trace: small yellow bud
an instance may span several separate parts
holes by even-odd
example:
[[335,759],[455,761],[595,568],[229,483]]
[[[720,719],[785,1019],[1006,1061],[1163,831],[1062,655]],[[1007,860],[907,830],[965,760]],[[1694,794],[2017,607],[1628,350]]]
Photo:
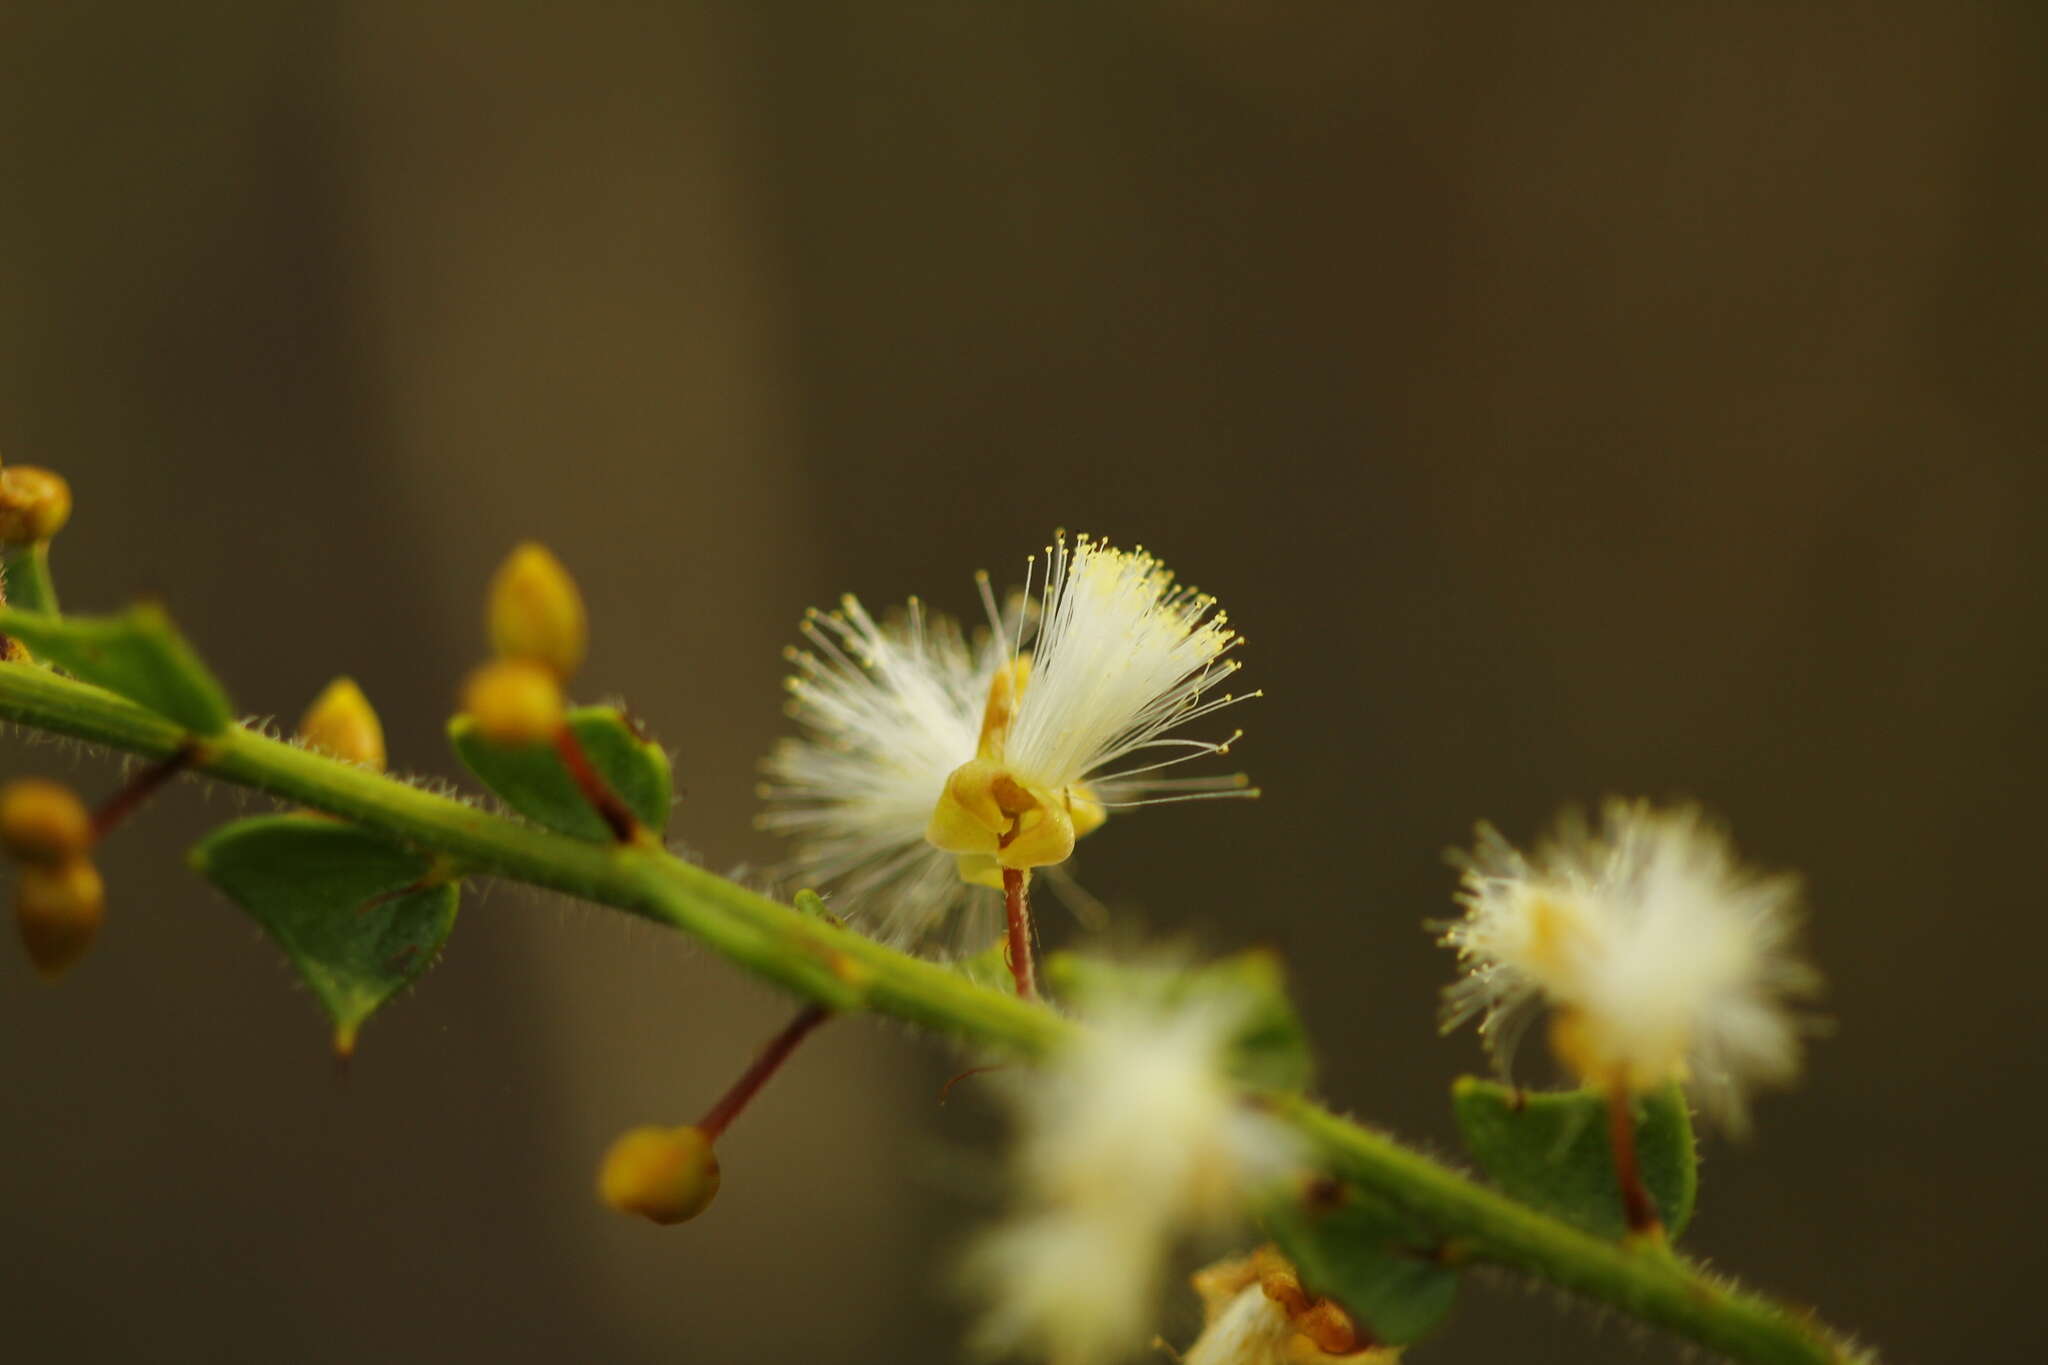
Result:
[[34,466],[12,466],[0,471],[0,541],[18,544],[46,541],[54,537],[68,520],[72,509],[72,495],[67,481],[52,471]]
[[308,709],[298,725],[298,734],[312,748],[382,773],[387,765],[386,743],[378,715],[356,683],[345,676],[330,682]]
[[530,660],[506,658],[483,665],[471,674],[464,689],[464,709],[475,719],[479,732],[490,742],[506,745],[538,744],[551,740],[565,722],[565,702],[557,676],[542,664]]
[[665,1226],[694,1219],[710,1205],[720,1186],[720,1169],[711,1140],[700,1128],[643,1126],[628,1130],[615,1141],[602,1161],[597,1188],[602,1202],[621,1212],[635,1214]]
[[21,940],[32,962],[45,977],[55,978],[73,964],[90,948],[106,913],[103,881],[93,864],[82,856],[54,866],[23,864],[19,870],[16,891],[17,922]]
[[533,541],[518,545],[498,570],[489,588],[488,623],[492,647],[501,658],[530,660],[548,666],[561,679],[572,677],[583,660],[587,645],[587,625],[584,604],[574,581],[551,551]]
[[52,867],[82,858],[94,841],[92,818],[80,800],[67,786],[46,779],[28,778],[10,782],[0,789],[0,841],[12,857],[23,862]]

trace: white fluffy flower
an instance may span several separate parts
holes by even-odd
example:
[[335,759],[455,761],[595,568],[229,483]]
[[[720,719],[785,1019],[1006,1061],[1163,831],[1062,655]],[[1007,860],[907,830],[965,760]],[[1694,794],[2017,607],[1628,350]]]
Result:
[[1049,1359],[1055,1365],[1095,1365],[1124,1358],[1143,1348],[1152,1335],[1169,1257],[1184,1234],[1226,1225],[1239,1213],[1245,1189],[1279,1176],[1296,1156],[1292,1132],[1244,1106],[1221,1072],[1221,1056],[1234,1016],[1226,1009],[1204,1006],[1162,1016],[1135,1013],[1104,1021],[1071,1049],[1014,1089],[1021,1131],[1011,1182],[1015,1205],[1009,1220],[983,1236],[969,1253],[967,1282],[986,1306],[976,1341],[989,1354]]
[[1469,973],[1447,993],[1447,1028],[1482,1012],[1481,1033],[1503,1064],[1537,1004],[1552,1006],[1552,1049],[1587,1082],[1641,1091],[1675,1080],[1687,1081],[1734,1127],[1744,1123],[1744,1093],[1756,1083],[1787,1083],[1798,1071],[1802,1025],[1787,1002],[1814,990],[1818,976],[1792,952],[1799,891],[1794,877],[1759,873],[1738,861],[1725,835],[1691,806],[1658,812],[1646,803],[1615,801],[1605,807],[1597,830],[1571,817],[1533,859],[1525,858],[1490,828],[1482,827],[1478,849],[1466,860],[1460,897],[1467,915],[1448,927],[1442,941],[1457,950]]
[[879,625],[850,594],[835,614],[809,613],[801,630],[813,648],[788,650],[790,707],[808,737],[781,741],[763,765],[769,779],[760,792],[771,804],[759,823],[794,840],[789,871],[806,885],[833,888],[872,916],[886,938],[911,939],[959,905],[972,891],[955,873],[955,860],[926,841],[923,834],[951,771],[975,751],[990,683],[1011,652],[1000,631],[972,646],[949,618],[928,616],[919,600],[911,599],[900,619]]
[[1019,607],[1004,617],[982,579],[989,638],[971,645],[957,626],[911,602],[903,618],[880,625],[850,596],[836,613],[809,615],[803,629],[810,648],[792,650],[791,709],[805,733],[780,745],[765,763],[763,827],[792,836],[790,878],[841,894],[893,939],[913,939],[966,901],[973,885],[1001,886],[1001,869],[1055,865],[1114,808],[1249,793],[1241,775],[1184,778],[1161,775],[1184,761],[1226,751],[1230,741],[1171,737],[1165,732],[1243,698],[1205,695],[1239,665],[1222,656],[1239,641],[1210,598],[1178,586],[1153,555],[1064,535],[1055,539],[1033,598],[1034,560]]

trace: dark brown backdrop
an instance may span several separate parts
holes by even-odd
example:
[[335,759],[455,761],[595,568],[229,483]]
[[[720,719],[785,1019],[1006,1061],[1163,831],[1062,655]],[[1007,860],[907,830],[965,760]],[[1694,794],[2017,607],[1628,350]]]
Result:
[[[1086,873],[1132,924],[1288,953],[1338,1101],[1432,1148],[1451,1147],[1444,1086],[1477,1050],[1431,1029],[1446,962],[1417,926],[1449,905],[1441,852],[1482,816],[1527,836],[1562,802],[1615,792],[1702,797],[1760,860],[1805,870],[1838,1027],[1800,1090],[1764,1103],[1754,1143],[1710,1145],[1696,1249],[1865,1331],[1898,1361],[2017,1359],[2037,1338],[2036,1099],[2043,566],[2042,11],[2030,4],[1432,6],[1167,0],[1026,5],[0,5],[0,456],[62,467],[81,502],[58,559],[74,605],[164,594],[252,709],[291,717],[332,671],[351,670],[381,704],[405,766],[449,773],[438,732],[455,679],[477,652],[479,585],[510,541],[538,534],[574,564],[595,606],[593,686],[626,694],[680,753],[678,832],[721,867],[773,852],[749,827],[751,765],[779,728],[776,652],[801,608],[845,590],[973,608],[968,572],[1011,565],[1059,525],[1145,542],[1228,603],[1265,690],[1239,753],[1269,793],[1261,805],[1147,813],[1088,851]],[[0,953],[0,1329],[22,1359],[942,1361],[956,1353],[947,1254],[989,1187],[989,1116],[931,1102],[949,1060],[894,1029],[854,1023],[823,1036],[726,1143],[727,1192],[704,1222],[664,1234],[606,1216],[587,1192],[592,1159],[621,1125],[694,1112],[785,1006],[671,935],[509,890],[470,903],[445,964],[371,1029],[347,1084],[329,1075],[315,1018],[257,934],[180,869],[182,845],[243,802],[185,788],[105,853],[115,908],[101,948],[60,990]],[[1477,1285],[1419,1361],[1660,1359],[1671,1349],[1499,1286]],[[106,789],[110,765],[14,738],[0,763]]]

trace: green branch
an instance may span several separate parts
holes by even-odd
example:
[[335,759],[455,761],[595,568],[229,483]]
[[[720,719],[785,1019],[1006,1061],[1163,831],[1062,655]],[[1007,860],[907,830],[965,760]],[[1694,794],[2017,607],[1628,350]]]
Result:
[[[903,953],[744,889],[651,846],[600,844],[558,835],[235,726],[202,739],[194,767],[209,775],[352,820],[447,861],[464,875],[489,875],[564,892],[679,928],[769,981],[832,1010],[887,1014],[975,1045],[1033,1057],[1052,1051],[1080,1027],[1044,1006],[978,985],[957,971]],[[1281,1097],[1272,1106],[1308,1138],[1336,1173],[1440,1235],[1445,1257],[1517,1269],[1754,1365],[1841,1365],[1855,1357],[1814,1319],[1706,1276],[1663,1248],[1606,1241],[1515,1202],[1389,1139],[1298,1097]],[[28,664],[0,664],[0,719],[147,757],[166,758],[194,741],[180,726],[108,692]]]

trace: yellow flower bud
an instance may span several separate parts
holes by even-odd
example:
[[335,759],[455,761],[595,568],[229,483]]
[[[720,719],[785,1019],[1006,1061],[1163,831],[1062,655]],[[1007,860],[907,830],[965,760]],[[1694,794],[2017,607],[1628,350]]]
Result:
[[0,789],[0,841],[14,859],[47,867],[71,862],[82,857],[95,841],[91,817],[80,800],[67,786],[46,779],[28,778],[10,782]]
[[694,1219],[710,1205],[720,1186],[720,1169],[711,1140],[700,1128],[643,1126],[628,1130],[615,1141],[602,1161],[597,1188],[602,1202],[621,1212],[639,1215],[664,1226]]
[[36,968],[47,977],[55,978],[83,956],[91,945],[105,915],[104,883],[93,864],[82,856],[53,866],[24,864],[19,870],[16,892],[17,923],[23,945]]
[[464,689],[464,710],[473,717],[481,734],[490,742],[506,745],[538,744],[551,740],[565,723],[565,702],[557,676],[542,664],[530,660],[506,658],[483,665],[471,674]]
[[345,676],[332,681],[308,708],[298,726],[299,736],[312,748],[382,773],[387,765],[385,741],[379,717],[357,684]]
[[503,563],[489,587],[488,624],[492,647],[501,658],[530,660],[547,665],[563,680],[573,676],[582,661],[587,647],[587,623],[583,601],[572,578],[552,553],[537,543],[520,544]]
[[18,544],[48,541],[68,522],[72,507],[72,495],[67,481],[52,471],[34,466],[12,466],[0,471],[0,541]]

